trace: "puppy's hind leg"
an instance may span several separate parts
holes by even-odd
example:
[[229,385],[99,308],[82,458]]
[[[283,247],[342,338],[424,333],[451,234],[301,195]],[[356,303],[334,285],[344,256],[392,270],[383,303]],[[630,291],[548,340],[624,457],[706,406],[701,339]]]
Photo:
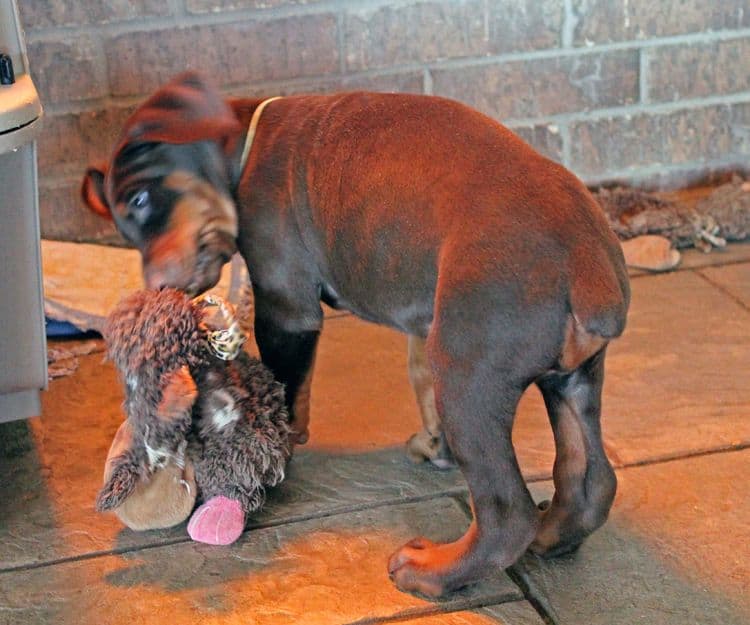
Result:
[[473,505],[474,519],[464,536],[451,543],[437,544],[423,538],[414,539],[395,553],[389,561],[389,575],[399,588],[406,591],[416,591],[435,597],[475,581],[491,571],[511,565],[522,555],[536,534],[538,514],[521,475],[511,441],[512,426],[518,401],[525,387],[524,376],[516,377],[497,363],[508,361],[508,354],[518,352],[514,345],[500,350],[501,354],[487,354],[486,333],[466,349],[455,350],[456,344],[447,348],[434,336],[428,337],[428,351],[435,375],[436,403],[450,448],[468,483]]
[[531,549],[537,553],[551,557],[573,551],[579,547],[585,537],[604,523],[614,499],[616,488],[616,477],[603,448],[600,425],[601,399],[606,348],[603,348],[571,372],[557,372],[548,374],[537,381],[545,402],[555,437],[556,455],[553,472],[555,492],[552,502],[542,514],[540,527]]
[[407,443],[407,455],[413,461],[418,463],[427,460],[440,469],[447,469],[455,466],[455,462],[444,435],[436,406],[433,376],[425,350],[425,339],[410,334],[408,338],[408,370],[410,382],[414,391],[422,420],[423,427],[421,431],[411,436]]

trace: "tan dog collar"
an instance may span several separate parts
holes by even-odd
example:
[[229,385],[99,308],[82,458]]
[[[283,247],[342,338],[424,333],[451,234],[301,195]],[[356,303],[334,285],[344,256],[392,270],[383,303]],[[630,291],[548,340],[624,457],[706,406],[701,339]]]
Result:
[[240,177],[245,168],[256,133],[257,127],[262,113],[264,109],[270,102],[281,99],[281,96],[275,96],[262,101],[256,108],[252,116],[246,137],[240,162]]

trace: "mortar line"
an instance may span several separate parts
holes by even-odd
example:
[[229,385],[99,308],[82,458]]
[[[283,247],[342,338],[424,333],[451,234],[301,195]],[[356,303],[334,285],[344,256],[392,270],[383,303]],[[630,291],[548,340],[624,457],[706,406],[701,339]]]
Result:
[[431,72],[427,67],[423,67],[423,93],[427,95],[433,95],[433,80]]
[[561,44],[563,48],[574,48],[574,38],[575,28],[578,22],[578,18],[572,5],[572,0],[564,0],[563,5],[564,15],[562,23],[561,40]]
[[648,48],[641,48],[639,52],[639,90],[640,104],[647,105],[650,103],[650,95],[649,91],[650,83],[650,52]]
[[346,35],[345,37],[346,20],[345,11],[338,11],[336,15],[337,41],[337,45],[339,57],[339,72],[342,76],[346,76],[347,70],[346,47]]
[[562,163],[566,168],[570,169],[572,164],[572,144],[569,125],[565,122],[560,122],[556,125],[560,134],[562,148],[561,153]]
[[708,267],[703,267],[701,268],[696,268],[692,271],[706,282],[727,296],[747,312],[750,312],[750,307],[740,298],[732,292],[728,290],[725,286],[715,281],[702,272]]

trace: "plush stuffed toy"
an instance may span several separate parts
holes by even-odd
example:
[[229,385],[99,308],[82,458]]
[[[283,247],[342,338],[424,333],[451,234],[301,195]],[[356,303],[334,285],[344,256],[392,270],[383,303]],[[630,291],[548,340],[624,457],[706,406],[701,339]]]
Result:
[[118,369],[125,385],[124,409],[128,417],[116,434],[107,458],[103,486],[97,498],[98,511],[114,510],[122,521],[136,531],[177,525],[189,516],[197,499],[204,502],[193,514],[187,528],[192,539],[211,544],[230,544],[243,532],[246,516],[264,503],[265,488],[281,482],[290,452],[288,412],[285,407],[283,387],[262,363],[241,350],[244,338],[228,304],[211,296],[194,301],[178,290],[165,289],[158,291],[142,290],[123,300],[109,316],[104,331],[109,356]]

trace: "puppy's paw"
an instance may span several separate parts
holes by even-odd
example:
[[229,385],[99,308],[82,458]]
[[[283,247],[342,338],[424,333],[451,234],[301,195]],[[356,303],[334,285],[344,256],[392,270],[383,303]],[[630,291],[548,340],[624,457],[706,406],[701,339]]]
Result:
[[436,555],[436,544],[422,537],[414,539],[407,543],[391,556],[388,565],[389,577],[400,590],[406,592],[419,593],[432,598],[437,598],[447,592],[440,575],[436,568],[432,556]]
[[452,469],[457,466],[443,434],[437,436],[433,436],[424,429],[411,437],[407,442],[406,447],[407,456],[413,463],[420,463],[426,460],[431,462],[434,466],[442,470]]

